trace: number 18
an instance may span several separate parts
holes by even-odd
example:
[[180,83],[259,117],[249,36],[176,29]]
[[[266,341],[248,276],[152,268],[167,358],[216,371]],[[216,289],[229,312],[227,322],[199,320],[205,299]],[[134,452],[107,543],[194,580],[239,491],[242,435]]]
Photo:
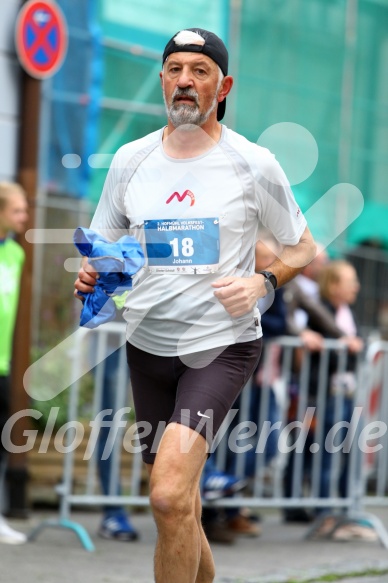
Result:
[[[181,252],[183,256],[187,257],[191,257],[194,253],[193,239],[187,237],[182,239],[181,246]],[[178,258],[179,254],[179,240],[177,237],[168,243],[172,246],[173,252],[173,256]]]

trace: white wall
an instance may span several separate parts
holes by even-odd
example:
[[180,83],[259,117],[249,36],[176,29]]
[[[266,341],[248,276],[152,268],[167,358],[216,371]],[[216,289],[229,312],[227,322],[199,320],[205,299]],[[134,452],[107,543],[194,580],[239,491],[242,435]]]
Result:
[[0,7],[0,120],[0,180],[14,180],[17,168],[17,157],[19,122],[19,93],[20,71],[14,47],[14,33],[16,17],[21,3],[20,0],[0,0]]

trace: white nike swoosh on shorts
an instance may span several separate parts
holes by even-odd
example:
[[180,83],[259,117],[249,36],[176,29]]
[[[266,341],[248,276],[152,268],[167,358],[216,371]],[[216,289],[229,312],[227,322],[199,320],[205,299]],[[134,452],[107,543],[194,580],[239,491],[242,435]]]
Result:
[[210,416],[209,416],[205,414],[203,414],[199,411],[197,412],[198,416],[205,417],[210,419]]

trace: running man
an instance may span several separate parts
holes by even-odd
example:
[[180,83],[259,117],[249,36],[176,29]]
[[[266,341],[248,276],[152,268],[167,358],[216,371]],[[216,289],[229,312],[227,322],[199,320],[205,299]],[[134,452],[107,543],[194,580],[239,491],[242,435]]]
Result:
[[[126,300],[127,350],[137,421],[141,426],[143,458],[150,472],[150,500],[158,531],[155,559],[155,582],[160,583],[212,583],[215,575],[213,557],[201,525],[200,476],[214,436],[230,408],[257,365],[261,348],[260,315],[256,306],[257,300],[295,276],[314,257],[315,245],[283,172],[272,154],[219,123],[224,115],[227,97],[233,85],[233,78],[228,75],[228,52],[222,40],[204,29],[189,29],[178,32],[165,46],[160,77],[168,120],[166,127],[120,148],[113,159],[91,227],[113,240],[129,232],[143,245],[147,260]],[[285,248],[265,273],[254,274],[255,249],[260,223],[268,228]],[[92,291],[98,274],[85,262],[78,275],[74,293]]]

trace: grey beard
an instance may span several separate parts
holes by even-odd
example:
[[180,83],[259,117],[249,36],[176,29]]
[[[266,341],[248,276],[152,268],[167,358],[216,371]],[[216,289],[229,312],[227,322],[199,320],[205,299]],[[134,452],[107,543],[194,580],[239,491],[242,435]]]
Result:
[[211,113],[214,111],[218,104],[216,96],[208,110],[206,112],[200,113],[198,105],[194,104],[193,105],[174,103],[169,107],[166,102],[165,95],[163,95],[164,98],[167,115],[173,126],[176,128],[182,125],[187,125],[202,126],[208,119]]

